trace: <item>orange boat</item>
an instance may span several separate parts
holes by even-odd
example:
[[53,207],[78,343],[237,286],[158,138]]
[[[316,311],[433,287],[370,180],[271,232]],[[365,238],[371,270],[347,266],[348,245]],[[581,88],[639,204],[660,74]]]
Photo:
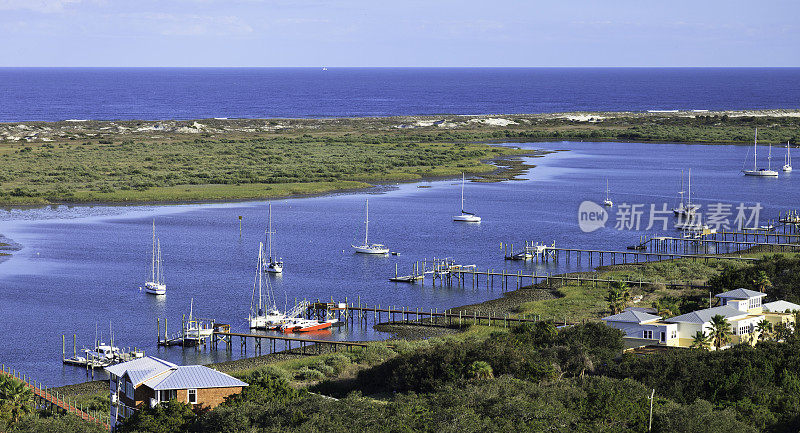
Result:
[[295,319],[281,326],[280,330],[285,333],[304,332],[316,331],[328,329],[332,326],[335,320],[330,320],[322,321],[306,319]]

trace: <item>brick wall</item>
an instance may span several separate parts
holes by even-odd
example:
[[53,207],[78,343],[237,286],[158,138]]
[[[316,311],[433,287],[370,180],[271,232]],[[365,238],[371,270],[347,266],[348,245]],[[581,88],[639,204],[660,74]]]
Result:
[[[242,387],[228,387],[224,388],[215,388],[197,389],[197,399],[198,403],[195,407],[213,408],[222,403],[226,397],[241,392]],[[178,390],[177,396],[179,401],[188,402],[188,390]]]

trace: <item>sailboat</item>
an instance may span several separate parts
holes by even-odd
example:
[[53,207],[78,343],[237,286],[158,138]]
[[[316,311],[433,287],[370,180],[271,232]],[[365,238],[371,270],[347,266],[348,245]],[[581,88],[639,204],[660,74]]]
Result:
[[[253,293],[251,299],[250,315],[248,317],[248,321],[250,329],[274,329],[282,325],[286,319],[286,315],[277,309],[274,294],[272,291],[268,278],[267,281],[266,296],[267,298],[264,303],[263,294],[263,269],[265,266],[265,261],[263,257],[263,243],[260,243],[256,275],[253,288]],[[257,287],[258,296],[257,303],[255,297]]]
[[151,279],[145,283],[145,292],[156,295],[166,295],[166,286],[163,279],[162,264],[160,245],[160,239],[157,239],[155,235],[155,225],[153,219],[153,226],[152,231],[153,241]]
[[771,170],[771,144],[769,148],[768,165],[767,169],[757,167],[757,127],[755,131],[754,144],[754,166],[752,170],[741,170],[745,176],[772,177],[778,177],[778,172],[774,170]]
[[785,172],[791,172],[792,170],[791,160],[790,151],[790,145],[788,140],[787,142],[787,152],[785,160],[785,163],[782,169]]
[[381,244],[370,244],[368,240],[368,229],[369,225],[368,206],[368,198],[366,201],[366,208],[365,212],[366,216],[365,223],[365,239],[363,245],[351,245],[355,250],[355,252],[365,254],[388,254],[389,250],[388,248]]
[[614,206],[613,205],[613,203],[609,198],[609,192],[608,183],[608,179],[606,179],[606,197],[604,201],[603,202],[603,206],[610,207]]
[[271,202],[269,206],[268,228],[267,235],[268,250],[269,256],[266,260],[264,266],[264,271],[271,273],[281,273],[283,269],[283,261],[280,259],[276,260],[273,255],[272,246],[272,236],[274,232],[272,229]]
[[462,172],[461,200],[461,214],[453,217],[453,221],[481,223],[481,218],[473,213],[467,212],[464,209],[464,194],[465,176]]
[[683,191],[683,170],[681,170],[681,190],[677,192],[681,196],[681,200],[676,207],[672,208],[672,212],[676,217],[689,219],[694,218],[695,213],[701,207],[695,204],[692,204],[692,170],[690,167],[689,172],[689,189],[688,200],[684,200],[683,195],[686,191]]
[[214,331],[213,324],[208,323],[206,320],[193,317],[193,298],[190,299],[190,312],[188,318],[184,323],[183,330],[183,336],[184,344],[194,345],[202,343],[206,339],[211,337]]

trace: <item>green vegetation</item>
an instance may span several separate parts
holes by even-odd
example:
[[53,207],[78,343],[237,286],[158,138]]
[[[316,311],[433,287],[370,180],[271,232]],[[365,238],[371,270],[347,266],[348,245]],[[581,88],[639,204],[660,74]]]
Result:
[[[800,304],[800,256],[793,254],[780,254],[748,253],[741,256],[760,259],[754,263],[719,261],[704,262],[699,260],[683,259],[647,263],[610,266],[602,268],[595,274],[581,274],[582,282],[553,280],[559,284],[551,289],[557,298],[526,302],[519,306],[517,312],[520,317],[538,317],[560,321],[565,319],[571,322],[586,320],[595,320],[622,310],[626,306],[636,305],[655,308],[662,317],[671,317],[708,307],[708,290],[717,293],[739,287],[765,291],[771,299],[781,299]],[[618,283],[592,283],[593,277],[628,282],[626,290],[620,291]],[[633,305],[631,297],[641,296],[642,300]],[[667,287],[665,283],[683,285],[678,288]],[[653,284],[638,284],[637,281],[645,281]]]
[[[29,122],[23,125],[0,125],[12,140],[0,141],[0,204],[30,204],[56,202],[157,202],[247,199],[327,192],[332,190],[366,187],[368,182],[414,180],[422,177],[453,176],[461,172],[486,173],[495,168],[480,161],[520,153],[517,149],[480,144],[487,141],[605,140],[660,141],[708,143],[750,143],[754,128],[759,126],[759,139],[765,143],[800,142],[800,118],[772,116],[768,112],[758,116],[621,113],[597,113],[590,121],[571,119],[569,115],[520,115],[502,116],[513,123],[500,127],[481,122],[481,116],[448,116],[432,118],[412,118],[237,120],[203,120],[201,125],[193,121],[145,122],[141,121],[66,123]],[[510,164],[512,171],[524,168],[517,164]]]
[[[484,432],[548,431],[559,432],[647,432],[651,389],[657,390],[653,408],[653,432],[773,432],[796,431],[800,424],[800,359],[795,355],[800,348],[800,333],[792,333],[786,342],[759,342],[755,348],[744,344],[724,351],[676,350],[648,355],[620,355],[623,333],[595,322],[558,330],[549,322],[537,322],[475,338],[452,339],[408,348],[354,375],[335,374],[307,390],[294,387],[290,380],[271,368],[254,370],[242,377],[252,384],[244,393],[232,397],[216,409],[192,414],[184,404],[173,403],[151,409],[146,407],[122,427],[123,432],[333,432],[350,431],[377,432],[445,431]],[[309,357],[311,363],[331,357]],[[321,397],[317,392],[338,398]]]
[[113,144],[101,144],[93,142],[28,145],[0,145],[0,160],[5,168],[0,175],[0,203],[85,202],[89,201],[120,202],[244,199],[328,192],[334,190],[368,187],[367,181],[403,181],[429,176],[452,176],[462,172],[488,172],[495,168],[480,161],[519,152],[515,149],[477,144],[429,143],[413,141],[378,142],[367,137],[322,137],[303,136],[292,138],[281,137],[229,139],[196,139],[192,141],[124,141]]
[[718,292],[740,287],[749,288],[767,293],[770,299],[780,299],[795,303],[800,303],[800,257],[793,255],[777,254],[773,255],[765,255],[757,262],[749,266],[727,267],[724,272],[710,279],[709,284]]

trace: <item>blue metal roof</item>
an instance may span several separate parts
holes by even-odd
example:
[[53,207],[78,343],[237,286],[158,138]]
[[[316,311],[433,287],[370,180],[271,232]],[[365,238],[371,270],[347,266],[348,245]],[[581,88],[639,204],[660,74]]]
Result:
[[162,373],[178,365],[150,356],[145,357],[107,367],[104,369],[109,373],[121,377],[127,373],[131,382],[136,386],[158,374]]
[[767,295],[764,293],[742,288],[737,289],[718,294],[716,297],[722,299],[722,298],[737,299],[743,300],[746,299],[764,297]]
[[167,372],[156,376],[149,380],[145,381],[144,385],[154,390],[207,388],[240,387],[248,386],[248,384],[226,374],[204,366],[196,365],[191,366],[178,366],[171,369]]

